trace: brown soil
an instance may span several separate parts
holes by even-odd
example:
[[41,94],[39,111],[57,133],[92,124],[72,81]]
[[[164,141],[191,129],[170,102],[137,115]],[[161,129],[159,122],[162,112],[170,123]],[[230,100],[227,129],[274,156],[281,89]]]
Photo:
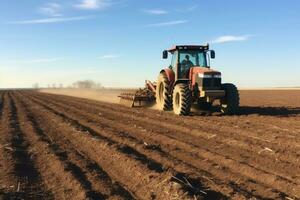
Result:
[[171,113],[141,108],[130,109],[119,105],[72,97],[26,91],[0,91],[0,198],[7,199],[251,199],[300,199],[300,168],[299,164],[300,154],[300,91],[289,91],[241,91],[242,103],[240,113],[234,116],[224,116],[217,113],[209,116],[198,115],[195,111],[191,116],[179,117]]

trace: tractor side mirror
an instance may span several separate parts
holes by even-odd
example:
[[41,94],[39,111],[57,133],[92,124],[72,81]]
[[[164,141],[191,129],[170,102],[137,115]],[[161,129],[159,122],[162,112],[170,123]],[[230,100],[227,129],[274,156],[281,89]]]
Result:
[[215,52],[216,51],[212,50],[211,49],[210,54],[211,59],[215,59]]
[[169,51],[165,50],[163,52],[163,59],[167,59],[168,57],[168,52]]

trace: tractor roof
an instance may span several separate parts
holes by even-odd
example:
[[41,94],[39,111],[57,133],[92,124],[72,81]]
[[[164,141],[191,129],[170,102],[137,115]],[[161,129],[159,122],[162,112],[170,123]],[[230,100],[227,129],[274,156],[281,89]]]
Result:
[[209,44],[205,45],[176,45],[169,49],[167,50],[170,52],[172,52],[176,50],[208,50],[209,48]]

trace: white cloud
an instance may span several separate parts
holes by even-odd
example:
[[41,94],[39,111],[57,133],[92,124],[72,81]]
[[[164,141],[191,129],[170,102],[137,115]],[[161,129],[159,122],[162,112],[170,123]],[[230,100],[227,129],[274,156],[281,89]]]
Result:
[[186,13],[191,12],[197,9],[198,7],[198,5],[194,5],[187,7],[183,7],[179,9],[170,10],[158,9],[149,9],[141,10],[145,13],[153,15],[161,15],[168,14],[172,12]]
[[118,58],[121,56],[117,54],[105,54],[107,55],[103,55],[98,58],[101,59],[111,59]]
[[223,35],[225,36],[221,36],[211,41],[211,43],[223,43],[230,42],[241,41],[245,41],[251,38],[254,35],[243,35],[239,36],[227,35]]
[[86,20],[92,18],[91,16],[80,16],[78,17],[56,17],[40,19],[27,20],[17,21],[9,22],[9,24],[20,24],[24,25],[29,24],[39,24],[56,23],[66,22],[75,21]]
[[193,5],[189,7],[188,6],[185,10],[184,8],[184,11],[189,12],[191,12],[197,9],[198,7],[198,5]]
[[160,9],[151,9],[147,10],[144,10],[142,11],[148,14],[155,15],[161,15],[168,14],[168,11]]
[[76,8],[90,10],[102,9],[110,6],[111,5],[111,1],[109,0],[80,0],[82,1],[78,4],[74,5]]
[[62,10],[62,6],[60,4],[54,3],[48,3],[43,6],[39,8],[39,11],[41,14],[53,17],[58,17],[62,16],[61,11]]
[[177,9],[174,11],[184,13],[191,12],[197,9],[198,7],[198,5],[194,5],[187,7],[183,7],[179,9]]
[[185,20],[175,20],[177,21],[172,21],[157,23],[149,24],[144,27],[156,27],[169,26],[181,24],[187,23],[189,21]]

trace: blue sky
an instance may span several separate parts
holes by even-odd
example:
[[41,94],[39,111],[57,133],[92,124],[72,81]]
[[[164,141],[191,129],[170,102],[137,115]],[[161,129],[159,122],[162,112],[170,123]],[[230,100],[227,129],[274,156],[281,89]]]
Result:
[[277,1],[269,0],[253,0],[249,1],[233,0],[188,1],[178,0],[73,0],[1,0],[0,12],[0,87],[31,87],[33,83],[39,83],[41,87],[54,83],[68,85],[77,80],[91,79],[101,83],[105,86],[120,87],[128,87],[143,86],[145,79],[155,80],[160,69],[169,64],[169,60],[161,60],[161,51],[175,44],[204,44],[209,41],[211,47],[216,51],[216,59],[212,61],[212,67],[222,72],[224,82],[234,82],[240,87],[278,87],[300,86],[300,2],[296,0]]

